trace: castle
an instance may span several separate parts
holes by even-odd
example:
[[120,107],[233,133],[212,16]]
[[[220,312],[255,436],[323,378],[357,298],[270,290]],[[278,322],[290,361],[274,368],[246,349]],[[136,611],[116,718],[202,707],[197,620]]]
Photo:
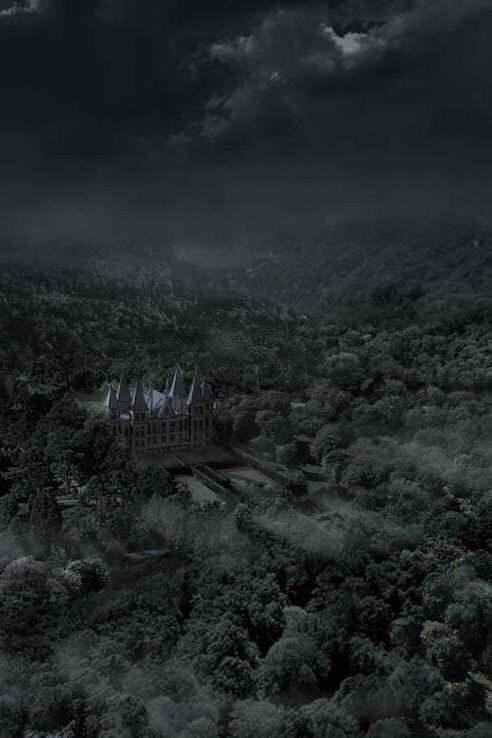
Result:
[[109,425],[112,435],[121,438],[137,455],[179,451],[206,447],[212,438],[214,401],[210,386],[195,373],[190,386],[186,386],[182,370],[178,363],[172,377],[168,377],[164,391],[160,392],[151,387],[146,393],[140,380],[131,392],[124,376],[120,380],[118,387],[110,386],[103,405],[103,415]]

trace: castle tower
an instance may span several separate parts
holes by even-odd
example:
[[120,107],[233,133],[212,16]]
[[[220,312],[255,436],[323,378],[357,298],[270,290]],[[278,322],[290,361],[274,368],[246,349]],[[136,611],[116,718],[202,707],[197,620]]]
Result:
[[146,432],[148,408],[141,382],[139,381],[136,385],[131,400],[132,439],[132,445],[137,454],[146,451]]
[[203,379],[200,386],[201,391],[204,411],[204,444],[206,445],[211,442],[213,431],[214,400],[214,397],[210,385]]
[[192,448],[203,447],[205,444],[204,407],[203,396],[200,386],[197,372],[195,371],[188,395],[187,400],[188,411],[190,418],[190,439]]
[[119,405],[114,387],[111,384],[103,404],[103,412],[104,416],[109,423],[112,435],[117,435],[118,431],[119,415]]
[[119,406],[121,412],[129,412],[131,406],[132,400],[131,394],[126,380],[122,374],[120,379],[117,391],[116,396]]
[[148,409],[150,414],[152,414],[154,410],[154,394],[153,379],[151,376],[150,381],[148,397]]
[[171,405],[175,413],[179,415],[182,415],[187,413],[186,401],[187,393],[182,370],[179,362],[176,366],[174,374],[167,394],[171,401]]

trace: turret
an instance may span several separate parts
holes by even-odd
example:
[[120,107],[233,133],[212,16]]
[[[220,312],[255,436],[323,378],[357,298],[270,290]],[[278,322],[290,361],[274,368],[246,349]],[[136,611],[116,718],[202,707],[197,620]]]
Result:
[[150,385],[148,397],[148,409],[150,414],[152,414],[154,410],[154,394],[153,381],[151,377],[150,384]]
[[181,398],[186,398],[187,393],[184,381],[183,373],[181,367],[178,362],[168,391],[168,397]]
[[214,397],[210,386],[204,379],[201,383],[201,391],[204,410],[204,441],[206,445],[211,441],[213,430],[213,421]]
[[144,394],[143,388],[141,382],[137,382],[137,383],[131,399],[131,409],[133,416],[135,422],[144,422],[145,420],[148,409]]
[[187,393],[182,370],[179,362],[176,366],[167,394],[170,400],[173,411],[177,414],[181,414],[186,413],[186,403]]
[[203,396],[201,388],[199,382],[197,372],[195,371],[191,385],[188,394],[187,401],[187,405],[189,406],[198,404],[202,404],[203,400]]
[[116,395],[119,406],[120,412],[128,412],[132,403],[132,399],[130,391],[126,380],[122,374],[119,384]]
[[112,423],[118,421],[119,411],[119,405],[114,387],[111,385],[109,389],[103,404],[104,412],[105,417],[109,419]]

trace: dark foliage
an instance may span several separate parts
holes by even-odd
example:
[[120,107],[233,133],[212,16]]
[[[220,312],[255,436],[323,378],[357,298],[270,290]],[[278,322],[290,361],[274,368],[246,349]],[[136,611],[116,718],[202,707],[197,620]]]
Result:
[[[66,738],[436,738],[484,738],[492,734],[492,472],[492,396],[489,392],[492,346],[482,279],[472,279],[458,309],[452,284],[434,289],[434,265],[427,276],[413,282],[369,280],[354,287],[346,301],[324,294],[319,313],[303,317],[233,293],[188,293],[197,272],[171,290],[168,272],[128,285],[122,273],[110,280],[93,271],[5,269],[1,282],[0,339],[4,369],[28,377],[0,400],[0,734],[6,738],[62,736]],[[223,503],[198,504],[160,466],[134,458],[112,438],[94,410],[106,381],[122,372],[151,375],[160,382],[177,355],[187,371],[197,363],[210,378],[218,393],[217,439],[241,448],[247,460],[269,474],[273,483],[264,484],[259,473],[241,487],[229,483]],[[301,281],[316,264],[294,266],[289,253],[276,270],[278,295],[284,295],[287,273]]]

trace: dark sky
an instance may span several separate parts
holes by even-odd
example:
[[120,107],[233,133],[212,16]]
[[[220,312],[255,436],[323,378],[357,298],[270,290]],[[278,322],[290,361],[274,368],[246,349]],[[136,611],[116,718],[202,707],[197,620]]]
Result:
[[257,0],[0,0],[0,198],[2,243],[21,238],[34,242],[52,238],[70,238],[105,243],[139,239],[158,243],[188,238],[232,238],[241,234],[295,223],[312,224],[372,213],[416,212],[426,215],[460,211],[488,218],[492,199],[492,3],[488,0],[333,0],[325,4],[274,2]]

